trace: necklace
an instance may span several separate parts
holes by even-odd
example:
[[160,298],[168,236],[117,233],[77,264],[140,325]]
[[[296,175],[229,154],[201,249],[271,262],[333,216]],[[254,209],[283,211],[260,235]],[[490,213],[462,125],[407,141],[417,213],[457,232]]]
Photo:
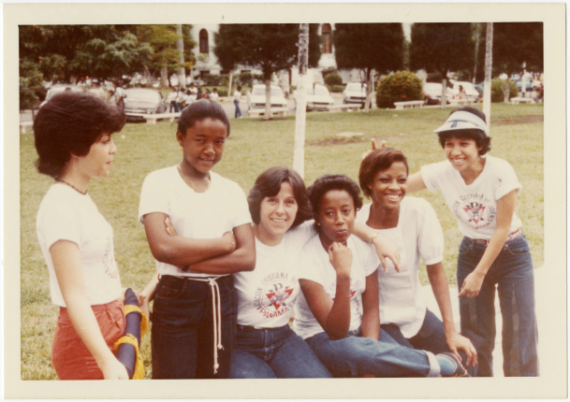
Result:
[[59,182],[65,184],[70,187],[77,191],[78,192],[83,195],[85,195],[87,194],[87,190],[84,192],[78,189],[73,185],[65,181],[60,179],[56,179],[56,182]]
[[[195,191],[195,192],[199,192],[190,176],[189,175],[185,175],[180,165],[177,166],[178,170],[182,176],[187,178],[189,180],[192,187]],[[211,184],[211,179],[207,181],[207,186],[204,192],[208,190]]]

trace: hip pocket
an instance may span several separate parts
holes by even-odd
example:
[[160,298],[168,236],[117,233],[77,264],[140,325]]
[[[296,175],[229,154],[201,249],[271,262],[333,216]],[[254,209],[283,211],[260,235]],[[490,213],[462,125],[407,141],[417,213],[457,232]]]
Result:
[[528,254],[530,253],[530,250],[527,242],[525,241],[516,241],[509,243],[504,246],[504,250],[508,252],[511,255],[516,256]]

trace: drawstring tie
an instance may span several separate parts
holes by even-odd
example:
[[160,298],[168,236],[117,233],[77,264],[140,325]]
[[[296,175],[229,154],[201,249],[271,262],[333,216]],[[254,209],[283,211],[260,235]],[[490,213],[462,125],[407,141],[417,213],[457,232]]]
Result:
[[218,351],[223,349],[222,341],[221,328],[221,300],[219,288],[218,284],[214,278],[200,279],[202,278],[192,278],[192,280],[203,282],[207,282],[210,286],[212,294],[213,319],[214,329],[214,374],[216,374],[218,370],[219,366],[218,359]]

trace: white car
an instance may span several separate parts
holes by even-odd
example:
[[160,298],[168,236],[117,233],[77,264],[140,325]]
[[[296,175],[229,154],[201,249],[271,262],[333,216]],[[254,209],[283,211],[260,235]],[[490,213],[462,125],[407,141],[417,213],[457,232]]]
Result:
[[327,110],[328,106],[334,105],[334,100],[331,96],[326,86],[319,84],[314,84],[306,89],[306,107],[307,111],[316,110]]
[[[263,84],[257,84],[252,86],[252,90],[248,95],[248,103],[249,109],[264,109],[266,102],[266,93],[265,95],[266,86]],[[270,97],[271,107],[272,108],[288,107],[288,103],[283,94],[282,90],[279,86],[275,85],[271,85],[271,93]]]
[[472,83],[467,81],[450,81],[452,88],[453,95],[456,96],[459,94],[459,86],[462,86],[464,91],[467,96],[467,98],[476,102],[480,99],[480,94]]
[[[441,105],[442,89],[442,83],[437,83],[425,82],[423,89],[424,97],[424,101],[426,105]],[[452,89],[448,87],[446,90],[446,103],[449,104],[449,100],[453,98],[453,93]]]
[[56,94],[61,93],[67,90],[68,91],[79,93],[86,93],[87,89],[82,86],[61,84],[57,84],[50,87],[47,93],[45,100],[40,104],[40,108],[52,98]]
[[366,89],[367,85],[363,83],[355,82],[351,82],[353,83],[348,83],[343,93],[343,104],[353,103],[357,103],[363,105],[364,105],[366,97]]

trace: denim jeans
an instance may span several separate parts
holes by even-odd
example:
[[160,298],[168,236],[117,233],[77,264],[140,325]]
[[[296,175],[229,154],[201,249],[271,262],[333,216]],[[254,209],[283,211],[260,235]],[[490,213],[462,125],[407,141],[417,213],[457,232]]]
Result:
[[218,365],[217,373],[214,373],[214,336],[214,320],[212,290],[208,283],[165,275],[160,280],[156,290],[152,316],[151,343],[152,367],[153,379],[210,378],[227,378],[229,370],[236,329],[237,298],[232,275],[225,276],[217,279],[221,301],[221,341],[223,349],[217,349]]
[[[496,335],[495,320],[495,287],[497,286],[503,322],[502,339],[504,376],[539,376],[538,367],[537,346],[538,338],[535,312],[533,267],[528,244],[524,235],[520,235],[505,245],[485,276],[480,293],[476,298],[460,297],[461,332],[471,340],[478,352],[479,365],[476,376],[484,377],[493,376],[492,354]],[[465,278],[476,268],[487,246],[469,238],[464,238],[459,249],[457,273],[458,287],[460,290]]]
[[[446,352],[450,352],[446,339],[443,323],[437,316],[428,309],[421,328],[416,335],[410,338],[405,338],[400,329],[396,324],[384,324],[380,327],[389,334],[398,344],[411,348],[428,351],[437,354]],[[475,372],[473,366],[466,367],[470,376],[474,376]],[[458,351],[465,365],[466,359],[466,354],[462,351]]]
[[171,114],[174,108],[174,112],[180,112],[178,104],[174,101],[171,101],[170,105],[169,106],[169,111]]
[[361,337],[353,333],[346,337],[338,340],[331,340],[325,332],[320,333],[306,340],[319,358],[335,377],[357,377],[368,374],[378,377],[418,377],[437,376],[439,372],[439,365],[432,353],[401,346],[384,331],[381,331],[380,340],[378,341],[368,338]]
[[238,325],[234,351],[232,358],[229,378],[331,378],[332,376],[305,341],[293,332],[289,325],[277,328],[257,329]]
[[241,109],[240,111],[239,101],[234,100],[235,110],[235,118],[238,118],[242,116]]

